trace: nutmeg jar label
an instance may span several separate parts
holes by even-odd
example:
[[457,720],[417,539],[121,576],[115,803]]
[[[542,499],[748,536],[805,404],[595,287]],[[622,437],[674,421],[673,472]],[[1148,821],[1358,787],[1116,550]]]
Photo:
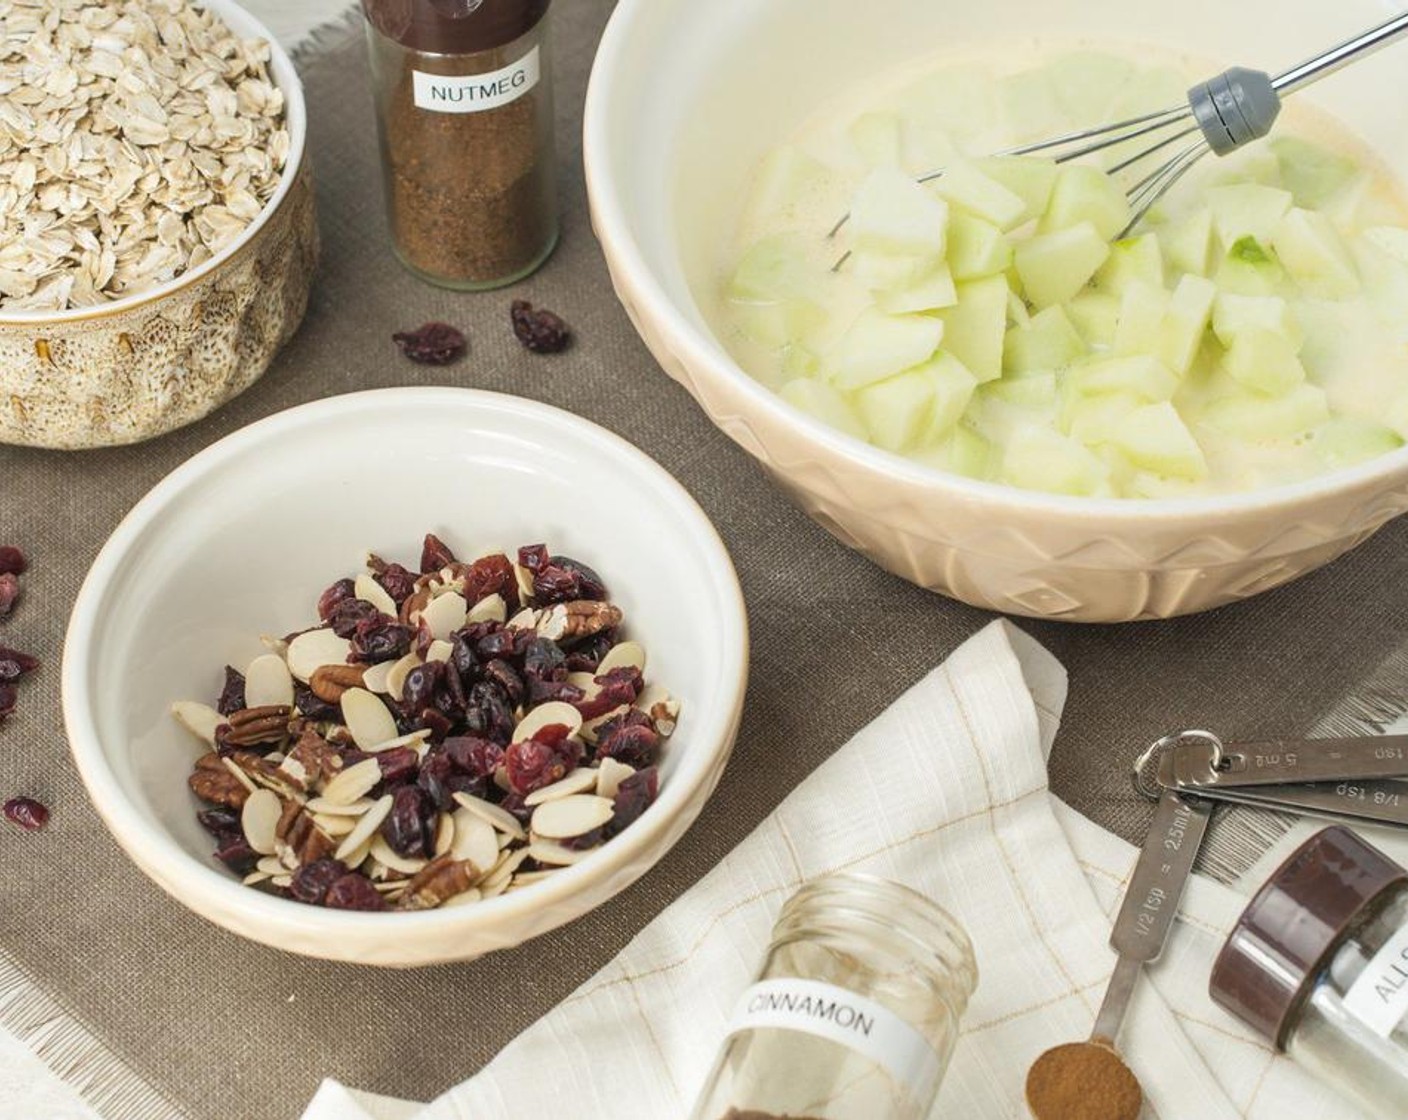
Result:
[[472,113],[492,110],[511,103],[526,94],[538,84],[541,76],[540,48],[536,46],[518,61],[497,71],[467,76],[453,76],[413,71],[414,104],[421,109],[447,113]]
[[1402,1023],[1408,1020],[1408,926],[1388,940],[1367,965],[1348,990],[1343,1000],[1346,1010],[1386,1039]]
[[832,1041],[859,1053],[887,1071],[892,1079],[919,1100],[929,1100],[943,1072],[939,1057],[921,1033],[884,1005],[845,989],[825,983],[799,979],[771,979],[753,984],[740,998],[728,1031],[729,1036],[748,1030],[770,1028],[797,1031]]

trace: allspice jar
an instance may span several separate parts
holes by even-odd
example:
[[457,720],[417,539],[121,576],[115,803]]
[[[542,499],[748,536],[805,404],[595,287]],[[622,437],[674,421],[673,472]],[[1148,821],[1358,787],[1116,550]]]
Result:
[[490,289],[511,283],[536,270],[551,253],[558,235],[552,88],[548,42],[550,0],[364,0],[390,228],[395,252],[409,269],[432,284],[464,290]]

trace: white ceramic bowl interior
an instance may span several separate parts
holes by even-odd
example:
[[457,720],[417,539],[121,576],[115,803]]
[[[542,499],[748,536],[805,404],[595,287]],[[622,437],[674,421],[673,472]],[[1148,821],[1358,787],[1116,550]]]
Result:
[[[783,486],[836,535],[911,580],[987,606],[1022,614],[1106,620],[1185,613],[1264,590],[1331,559],[1408,505],[1408,448],[1299,484],[1239,495],[1129,502],[1048,495],[942,474],[845,436],[793,408],[741,371],[715,335],[708,312],[728,265],[729,245],[751,173],[760,159],[814,112],[868,79],[932,56],[1052,46],[1143,44],[1276,72],[1402,10],[1381,0],[1240,4],[1195,0],[1172,7],[1158,0],[1090,0],[1076,5],[1007,0],[986,4],[935,3],[930,0],[735,0],[620,0],[603,41],[588,98],[584,145],[594,221],[622,301],[662,366],[691,390],[716,423],[769,467]],[[1408,180],[1408,148],[1400,142],[1408,112],[1408,45],[1398,45],[1295,95],[1348,121],[1398,175]]]
[[[94,803],[119,842],[146,873],[184,904],[236,933],[294,952],[358,962],[403,966],[468,958],[514,944],[578,916],[626,886],[662,856],[692,822],[717,781],[734,741],[744,693],[748,645],[743,601],[728,555],[707,518],[680,485],[642,453],[603,429],[550,407],[490,392],[430,388],[385,390],[333,398],[284,412],[229,436],[183,465],[142,500],[120,525],[92,567],[72,614],[63,664],[63,707],[71,748]],[[211,858],[212,842],[193,818],[198,805],[185,783],[200,746],[167,713],[173,699],[213,700],[226,662],[240,667],[261,652],[259,634],[280,635],[309,625],[321,589],[358,569],[367,549],[414,564],[424,532],[435,531],[465,558],[540,540],[599,569],[626,615],[628,632],[649,650],[648,678],[666,685],[683,703],[682,719],[663,756],[661,797],[641,820],[590,858],[542,883],[477,905],[415,914],[356,914],[306,906],[245,888]]]

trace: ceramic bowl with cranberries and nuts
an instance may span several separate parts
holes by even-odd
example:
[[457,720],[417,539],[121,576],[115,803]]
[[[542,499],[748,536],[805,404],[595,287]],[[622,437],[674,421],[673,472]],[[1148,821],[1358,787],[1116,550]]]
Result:
[[365,572],[333,581],[316,601],[318,622],[307,630],[263,642],[268,651],[241,668],[227,666],[216,703],[178,701],[172,714],[207,747],[188,776],[200,823],[214,838],[214,857],[251,887],[310,904],[349,911],[418,910],[465,905],[521,889],[585,858],[636,822],[658,795],[660,754],[680,715],[680,705],[660,684],[646,681],[646,650],[626,636],[625,620],[600,575],[585,563],[536,544],[463,562],[435,535],[426,536],[416,570],[369,555]]

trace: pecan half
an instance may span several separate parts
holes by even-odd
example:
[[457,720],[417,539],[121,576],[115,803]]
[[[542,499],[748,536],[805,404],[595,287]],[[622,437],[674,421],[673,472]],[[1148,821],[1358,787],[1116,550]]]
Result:
[[578,600],[552,606],[541,614],[536,626],[538,634],[554,641],[570,640],[589,636],[620,625],[624,615],[619,608],[607,602],[590,600]]
[[223,740],[228,746],[241,747],[280,743],[287,735],[292,709],[286,705],[270,705],[253,708],[247,708],[231,713],[227,719],[229,730],[224,733]]
[[415,591],[402,603],[399,614],[401,622],[413,625],[418,621],[420,613],[435,595],[430,587],[426,586]]
[[326,703],[333,704],[339,703],[346,689],[363,686],[366,671],[364,666],[345,664],[343,665],[324,665],[315,670],[309,679],[309,686],[314,695]]
[[318,827],[303,805],[296,802],[287,802],[275,830],[275,854],[285,866],[292,870],[332,855],[339,843]]
[[188,786],[196,796],[207,803],[238,810],[242,808],[249,795],[247,787],[225,767],[218,753],[211,751],[196,762],[194,771],[188,778]]
[[306,728],[279,768],[290,780],[305,791],[321,783],[326,783],[342,769],[343,761],[341,753],[312,728]]
[[270,761],[253,751],[237,751],[231,757],[231,761],[257,785],[275,792],[282,798],[303,801],[302,788],[295,783],[292,776]]
[[400,908],[407,910],[422,910],[434,908],[451,898],[469,889],[482,874],[470,860],[455,860],[452,854],[446,853],[435,858],[408,881],[400,903]]

